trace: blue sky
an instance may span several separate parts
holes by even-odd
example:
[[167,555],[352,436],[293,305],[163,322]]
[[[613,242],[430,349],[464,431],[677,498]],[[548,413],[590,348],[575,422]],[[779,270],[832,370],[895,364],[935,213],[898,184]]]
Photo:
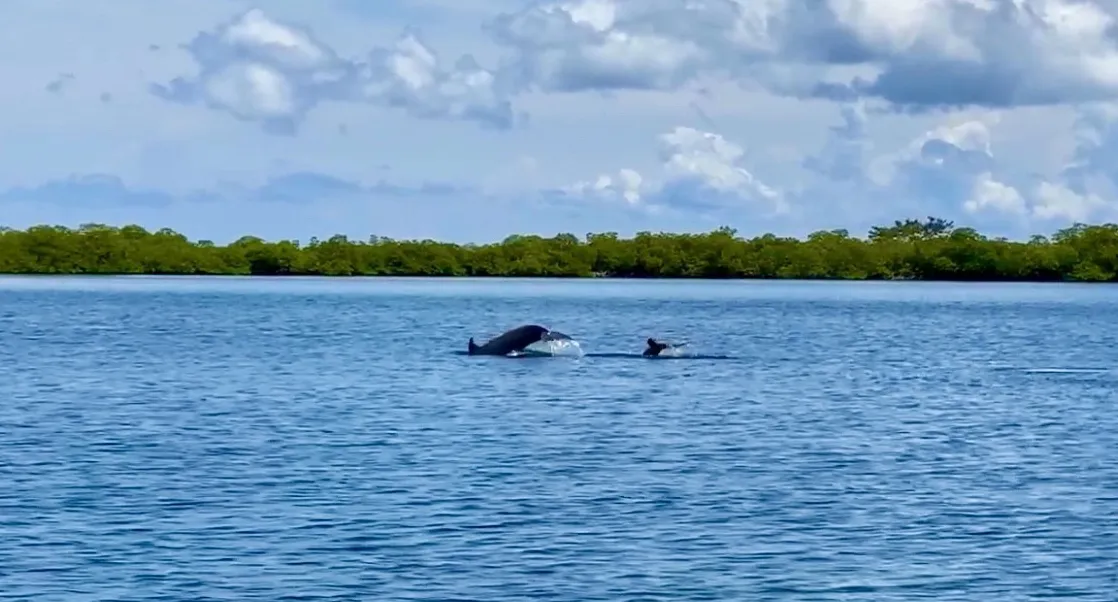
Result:
[[1118,129],[1118,2],[1109,0],[592,0],[534,3],[517,0],[159,0],[6,0],[0,62],[7,83],[0,90],[0,223],[21,229],[33,224],[134,223],[225,243],[247,233],[271,239],[369,235],[488,242],[514,233],[704,231],[726,224],[748,235],[769,232],[801,236],[818,229],[846,228],[861,236],[871,226],[909,217],[940,216],[998,235],[1047,234],[1078,221],[1118,221]]

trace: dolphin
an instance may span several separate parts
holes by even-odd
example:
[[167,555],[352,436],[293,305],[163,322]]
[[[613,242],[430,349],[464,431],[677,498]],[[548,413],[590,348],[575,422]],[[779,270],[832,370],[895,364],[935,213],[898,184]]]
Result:
[[563,333],[551,330],[535,324],[529,324],[514,328],[490,340],[482,345],[477,344],[472,336],[468,341],[468,355],[507,355],[512,352],[521,352],[528,346],[539,341],[562,340],[570,340],[569,336]]
[[667,349],[671,349],[685,346],[688,343],[675,344],[660,342],[651,337],[646,340],[647,348],[642,353],[643,356],[648,357],[654,357],[659,356],[661,352]]

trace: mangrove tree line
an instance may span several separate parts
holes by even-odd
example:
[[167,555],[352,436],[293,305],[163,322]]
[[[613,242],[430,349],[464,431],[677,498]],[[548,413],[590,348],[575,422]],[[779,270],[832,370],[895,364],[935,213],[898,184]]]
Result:
[[930,217],[925,220],[910,219],[871,229],[866,238],[853,237],[845,230],[819,231],[802,240],[768,234],[746,239],[728,227],[704,234],[639,233],[634,238],[621,238],[615,233],[588,234],[583,240],[569,233],[550,237],[515,235],[495,244],[459,245],[429,240],[395,240],[373,236],[363,242],[338,235],[325,240],[311,239],[306,245],[290,240],[270,242],[248,235],[224,247],[205,240],[193,242],[169,228],[151,232],[138,226],[112,227],[93,223],[74,229],[58,226],[35,226],[23,231],[0,227],[0,274],[153,274],[391,276],[477,276],[739,278],[1109,281],[1118,280],[1118,224],[1076,225],[1047,236],[1036,235],[1026,242],[989,238],[970,228],[957,227],[950,221]]

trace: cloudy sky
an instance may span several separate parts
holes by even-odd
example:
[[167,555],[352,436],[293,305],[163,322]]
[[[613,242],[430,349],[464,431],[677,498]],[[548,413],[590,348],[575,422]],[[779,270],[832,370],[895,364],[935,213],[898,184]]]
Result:
[[243,234],[304,240],[336,234],[491,242],[512,233],[700,231],[728,225],[747,235],[845,228],[860,236],[872,225],[935,214],[995,235],[1047,234],[1076,222],[1118,221],[1118,101],[1118,0],[574,0],[552,4],[512,0],[117,0],[5,0],[4,35],[0,37],[0,212],[0,224],[20,228],[35,224],[135,223],[226,243]]

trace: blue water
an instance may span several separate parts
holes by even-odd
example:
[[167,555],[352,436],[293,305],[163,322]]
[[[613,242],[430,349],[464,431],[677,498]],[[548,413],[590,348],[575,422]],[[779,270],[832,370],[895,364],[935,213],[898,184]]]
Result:
[[[528,281],[128,278],[0,278],[0,600],[94,600],[727,600],[1115,600],[1118,592],[1118,289],[1111,286],[888,283]],[[587,357],[532,359],[463,357],[467,338],[486,339],[523,322],[540,322],[580,339]],[[648,336],[685,339],[709,359],[654,361],[637,358]]]

